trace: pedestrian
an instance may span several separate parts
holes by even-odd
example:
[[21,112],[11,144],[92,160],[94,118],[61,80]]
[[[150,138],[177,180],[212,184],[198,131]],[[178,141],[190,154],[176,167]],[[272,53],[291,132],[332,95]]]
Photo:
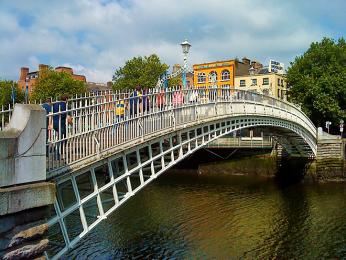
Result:
[[118,99],[120,100],[116,100],[115,105],[115,112],[116,116],[115,121],[117,123],[124,120],[125,114],[125,100],[123,99]]
[[160,92],[156,94],[156,105],[159,110],[160,111],[164,110],[164,106],[166,101],[165,98],[165,93],[163,88],[162,88],[158,91]]
[[50,115],[52,111],[52,103],[50,98],[48,98],[44,101],[46,102],[42,104],[42,107],[45,109],[46,113],[46,156],[48,156],[49,149],[48,148],[48,142],[51,141],[51,136],[52,126],[52,116]]
[[150,109],[150,101],[149,92],[148,88],[146,88],[143,90],[142,97],[142,112],[144,113],[148,113]]
[[178,90],[174,91],[172,99],[173,105],[174,107],[178,107],[182,105],[184,101],[184,98],[183,93],[180,85],[178,88]]
[[137,114],[141,112],[141,108],[142,96],[141,87],[139,86],[137,86],[134,91],[130,94],[129,100],[130,112],[130,116],[133,117],[137,115]]
[[198,93],[196,89],[191,89],[189,98],[189,102],[192,103],[196,103],[198,99]]
[[66,145],[66,141],[68,141],[64,139],[67,137],[66,132],[67,124],[72,124],[72,118],[70,114],[68,114],[67,109],[67,102],[68,96],[66,95],[62,95],[60,101],[54,103],[53,106],[53,129],[55,130],[57,137],[57,143],[56,148],[57,152],[56,157],[57,155],[57,159],[60,159],[60,155],[64,147],[61,148],[61,145],[64,146]]

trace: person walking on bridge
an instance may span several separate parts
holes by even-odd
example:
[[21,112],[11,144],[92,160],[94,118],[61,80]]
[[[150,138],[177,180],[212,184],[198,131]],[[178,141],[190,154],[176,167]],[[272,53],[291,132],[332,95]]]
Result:
[[178,107],[182,106],[182,105],[184,101],[184,96],[180,85],[179,88],[175,91],[174,91],[172,99],[173,105],[174,107]]
[[60,156],[63,151],[63,150],[66,145],[67,141],[65,138],[67,137],[66,132],[67,124],[72,124],[72,119],[71,115],[67,112],[67,99],[68,99],[67,95],[63,95],[62,97],[61,95],[61,101],[55,102],[53,105],[53,129],[54,129],[57,136],[56,151],[57,152],[56,156],[58,160],[60,160]]
[[142,101],[142,96],[141,87],[139,86],[137,86],[134,91],[130,94],[129,102],[130,110],[130,117],[134,117],[139,113],[141,112],[141,108],[140,108]]

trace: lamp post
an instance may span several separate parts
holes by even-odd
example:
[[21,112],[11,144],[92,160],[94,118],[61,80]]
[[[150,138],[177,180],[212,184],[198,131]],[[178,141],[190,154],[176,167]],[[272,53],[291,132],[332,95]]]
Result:
[[343,131],[344,125],[344,121],[342,118],[340,121],[340,126],[339,124],[340,128],[341,138],[343,137]]
[[186,79],[187,63],[187,56],[189,52],[191,45],[186,39],[185,41],[181,43],[181,45],[183,53],[184,62],[182,76],[183,87],[185,88],[186,86]]
[[326,123],[325,124],[329,135],[329,130],[330,126],[332,123],[330,121],[326,121]]

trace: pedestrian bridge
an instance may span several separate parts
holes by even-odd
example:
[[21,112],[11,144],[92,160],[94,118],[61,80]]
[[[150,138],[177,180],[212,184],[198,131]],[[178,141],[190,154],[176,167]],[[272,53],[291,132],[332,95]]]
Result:
[[[288,143],[296,148],[303,157],[316,155],[317,143],[316,128],[306,115],[297,107],[285,101],[258,94],[230,88],[213,89],[203,88],[173,89],[168,90],[152,89],[139,98],[128,92],[110,92],[86,95],[68,100],[66,108],[59,106],[59,111],[53,109],[47,116],[47,122],[53,122],[59,125],[58,131],[49,130],[46,145],[46,178],[57,183],[57,198],[54,206],[55,210],[49,222],[51,247],[47,254],[52,259],[58,258],[70,249],[107,216],[162,173],[204,146],[220,137],[241,129],[259,127],[267,129],[285,147]],[[126,109],[116,111],[123,105]],[[16,108],[12,116],[16,118]]]

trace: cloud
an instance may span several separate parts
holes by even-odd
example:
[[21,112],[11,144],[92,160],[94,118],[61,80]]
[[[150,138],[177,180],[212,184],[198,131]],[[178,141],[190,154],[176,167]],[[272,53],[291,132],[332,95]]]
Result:
[[190,64],[245,56],[265,62],[271,57],[287,63],[306,50],[311,42],[319,40],[324,36],[337,37],[343,36],[346,31],[344,27],[346,23],[342,10],[346,10],[346,3],[340,0],[330,1],[326,7],[325,1],[317,0],[313,5],[297,0],[283,2],[271,0],[264,1],[256,0],[228,0],[200,1],[136,0],[74,0],[46,1],[42,0],[30,1],[2,0],[2,6],[0,10],[0,58],[0,77],[18,79],[20,66],[30,66],[33,71],[39,62],[56,66],[69,64],[75,69],[76,73],[85,74],[88,80],[98,82],[110,81],[116,68],[124,65],[125,61],[135,56],[157,53],[162,61],[170,65],[183,62],[179,43],[186,38],[193,44],[188,58]]

